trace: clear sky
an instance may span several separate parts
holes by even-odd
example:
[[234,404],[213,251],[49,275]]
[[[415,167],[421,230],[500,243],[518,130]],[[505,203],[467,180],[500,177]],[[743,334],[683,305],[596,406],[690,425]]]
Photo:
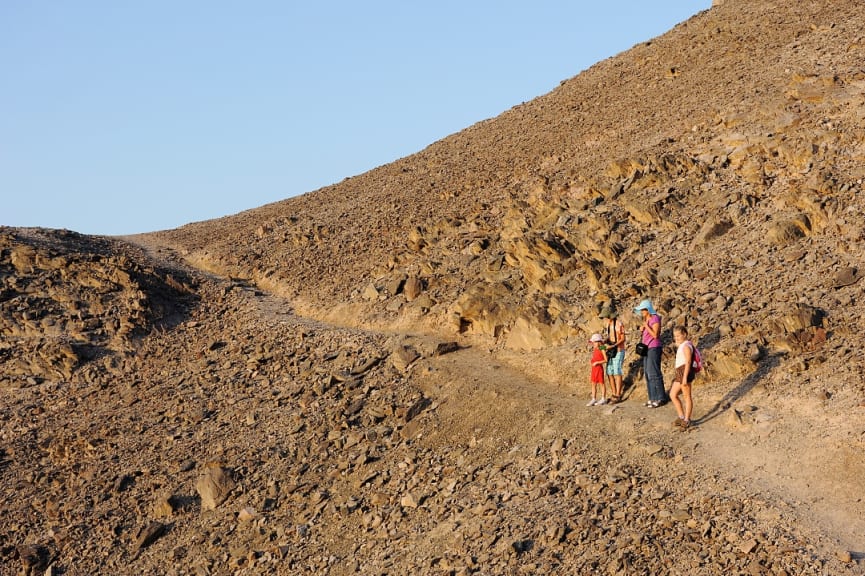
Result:
[[711,5],[711,0],[608,0],[604,2],[537,0],[340,1],[328,0],[0,0],[0,225],[63,228],[89,234],[119,235],[173,228],[191,222],[220,217],[321,188],[422,150],[429,144],[546,93],[593,64],[661,34]]

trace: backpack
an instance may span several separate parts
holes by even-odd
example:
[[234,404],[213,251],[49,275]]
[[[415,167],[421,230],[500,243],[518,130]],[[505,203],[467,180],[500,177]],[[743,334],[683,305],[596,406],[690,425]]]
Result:
[[[609,338],[611,333],[609,327],[606,330],[606,340],[607,344],[605,349],[607,356],[608,360],[611,360],[617,356],[619,350],[618,345],[614,343],[618,338],[618,333],[616,329],[616,321],[614,318],[611,326],[613,338]],[[613,343],[610,343],[610,340],[613,340]]]
[[703,367],[703,363],[701,355],[699,351],[696,346],[692,343],[690,343],[691,348],[693,353],[692,356],[692,370],[694,373],[698,373],[702,371]]

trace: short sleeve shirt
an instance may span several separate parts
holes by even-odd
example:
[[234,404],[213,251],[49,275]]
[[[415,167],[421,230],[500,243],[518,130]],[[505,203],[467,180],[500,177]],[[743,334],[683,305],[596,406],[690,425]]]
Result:
[[[642,336],[642,343],[645,344],[650,348],[662,347],[662,344],[660,338],[653,338],[648,331],[643,331]],[[648,322],[648,326],[652,326],[660,324],[661,320],[660,316],[656,314],[649,316]]]

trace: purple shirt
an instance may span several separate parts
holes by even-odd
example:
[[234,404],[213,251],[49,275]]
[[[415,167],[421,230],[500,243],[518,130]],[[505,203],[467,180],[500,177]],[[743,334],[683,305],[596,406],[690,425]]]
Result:
[[[653,338],[648,331],[643,331],[641,341],[645,344],[650,348],[662,347],[662,344],[660,338]],[[661,317],[656,314],[650,316],[647,323],[650,327],[661,323]]]

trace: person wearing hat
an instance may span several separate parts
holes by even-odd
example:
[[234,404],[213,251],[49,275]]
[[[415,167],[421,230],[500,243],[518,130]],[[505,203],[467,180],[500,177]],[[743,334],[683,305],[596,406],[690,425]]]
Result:
[[606,305],[601,309],[600,318],[604,320],[605,325],[604,332],[608,362],[606,368],[606,373],[609,378],[611,390],[610,403],[617,403],[621,401],[623,393],[623,371],[625,351],[625,332],[624,325],[617,318],[615,310],[612,306]]
[[[587,404],[587,406],[603,405],[607,403],[606,393],[605,369],[607,362],[607,357],[605,351],[600,347],[604,339],[600,334],[596,333],[591,336],[589,341],[592,345],[592,353],[590,362],[591,366],[590,379],[591,377],[591,399]],[[598,391],[601,391],[601,395],[598,399]]]
[[661,368],[662,339],[661,341],[662,319],[653,306],[650,299],[645,299],[634,308],[635,313],[641,316],[642,320],[641,331],[641,342],[649,348],[643,359],[643,366],[647,384],[648,400],[646,406],[653,408],[663,405],[667,401]]

